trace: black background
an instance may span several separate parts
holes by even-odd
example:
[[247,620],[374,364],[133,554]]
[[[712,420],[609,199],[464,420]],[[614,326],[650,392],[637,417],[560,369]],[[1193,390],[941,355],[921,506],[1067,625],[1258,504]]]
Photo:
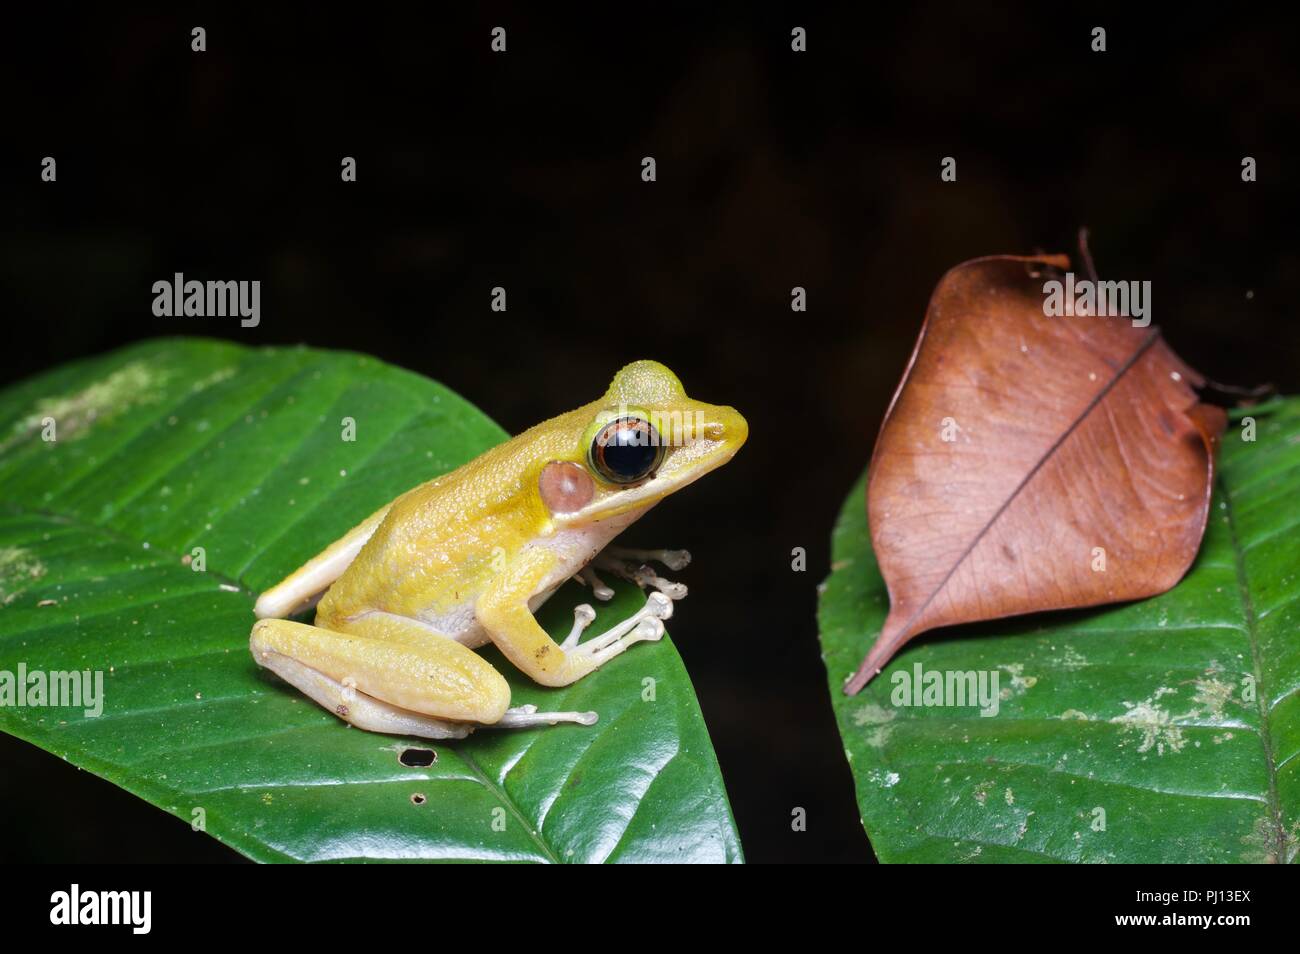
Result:
[[[731,465],[668,502],[632,531],[627,542],[689,547],[697,561],[680,576],[693,590],[671,627],[697,686],[750,861],[871,859],[831,711],[815,631],[816,586],[828,572],[828,533],[846,491],[863,467],[939,276],[961,260],[994,252],[1072,251],[1077,227],[1088,225],[1102,277],[1153,281],[1154,319],[1187,362],[1219,381],[1300,388],[1295,131],[1300,110],[1293,26],[1244,7],[1230,15],[1135,19],[1101,9],[1041,5],[872,10],[624,5],[560,14],[521,5],[493,4],[454,13],[265,10],[236,16],[203,8],[153,15],[57,12],[43,22],[6,23],[1,277],[8,343],[0,355],[3,383],[141,338],[182,333],[361,350],[444,381],[513,432],[597,397],[623,362],[652,356],[672,366],[695,397],[738,407],[750,420],[751,441]],[[235,854],[109,785],[5,736],[0,742],[0,839],[10,860],[222,860]],[[242,330],[236,319],[154,318],[151,285],[178,270],[188,277],[262,280],[262,325]],[[491,54],[489,29],[507,27],[508,53]],[[808,288],[808,314],[789,311],[793,285]],[[509,312],[489,311],[489,289],[507,287]],[[808,28],[808,53],[790,52],[790,29]],[[44,155],[57,157],[58,183],[39,182]],[[341,157],[357,157],[358,182],[340,182]],[[1257,159],[1259,182],[1241,182],[1241,157]],[[957,158],[958,182],[939,181],[943,156]],[[192,26],[207,28],[207,53],[190,51]],[[657,159],[658,182],[640,181],[641,157]],[[1095,25],[1107,27],[1108,52],[1090,52]],[[808,572],[791,572],[794,546],[808,549]],[[794,806],[807,809],[808,831],[790,831]]]
[[[1092,866],[1056,866],[1049,872],[1037,866],[999,871],[997,879],[972,879],[961,869],[901,868],[889,872],[892,892],[900,896],[942,895],[945,915],[926,924],[926,938],[969,944],[971,925],[988,916],[989,909],[1014,897],[1017,928],[1046,932],[1067,925],[1072,938],[1146,931],[1180,939],[1207,931],[1220,942],[1254,941],[1252,929],[1270,937],[1286,927],[1292,895],[1261,872],[1207,865],[1130,865],[1107,871],[1104,882]],[[76,940],[129,942],[133,950],[141,944],[186,942],[194,937],[196,897],[223,899],[247,891],[246,879],[226,867],[187,871],[182,879],[169,870],[111,865],[89,870],[84,866],[57,864],[34,870],[0,896],[0,910],[7,915],[6,930],[21,936],[77,934]],[[745,895],[678,891],[673,910],[697,932],[722,944],[735,936],[735,926],[757,907],[778,909],[789,893],[777,876],[746,885]],[[150,891],[151,931],[146,935],[134,935],[130,926],[51,925],[49,917],[55,891],[68,892],[75,882],[82,896],[91,891]],[[260,938],[364,944],[372,940],[373,922],[327,913],[323,916],[263,918],[255,926]],[[428,887],[391,868],[346,881],[347,900],[361,909],[416,911],[429,904]],[[321,893],[341,889],[344,875],[324,870],[305,873],[281,867],[260,872],[259,887],[293,910],[317,911]],[[203,919],[201,929],[206,942],[236,946],[248,943],[250,918],[236,915]],[[1185,918],[1190,915],[1247,918],[1249,923],[1186,926],[1117,924],[1117,918],[1136,916]],[[500,900],[480,893],[463,898],[456,911],[477,923],[499,913]],[[821,936],[831,943],[853,944],[853,924],[828,924]],[[1142,896],[1175,894],[1177,901],[1136,900]],[[586,916],[590,925],[605,913],[597,908]],[[1199,900],[1185,900],[1189,891]]]

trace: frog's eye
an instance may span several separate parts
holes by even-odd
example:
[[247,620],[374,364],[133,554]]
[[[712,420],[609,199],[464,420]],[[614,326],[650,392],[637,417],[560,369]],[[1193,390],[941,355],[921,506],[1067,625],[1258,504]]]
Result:
[[657,431],[649,421],[639,417],[622,417],[607,424],[596,434],[589,451],[589,461],[593,469],[607,481],[618,484],[635,483],[654,473],[663,460],[665,449]]

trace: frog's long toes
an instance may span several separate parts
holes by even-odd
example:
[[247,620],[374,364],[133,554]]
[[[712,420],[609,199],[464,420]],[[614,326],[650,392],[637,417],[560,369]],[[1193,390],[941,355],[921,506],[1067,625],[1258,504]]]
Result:
[[647,616],[661,620],[665,620],[671,617],[673,612],[673,598],[662,591],[651,592],[647,598],[647,602],[644,611]]
[[595,711],[579,712],[572,711],[564,712],[538,712],[536,705],[526,705],[508,709],[498,722],[483,728],[524,728],[562,723],[571,723],[585,725],[593,725],[598,719],[598,715]]
[[599,666],[625,651],[637,642],[661,640],[665,634],[665,629],[661,618],[651,617],[640,621],[631,631],[593,654],[594,661]]
[[592,562],[588,568],[589,572],[596,568],[613,574],[619,578],[632,582],[636,582],[636,574],[639,567],[637,563],[630,563],[620,555],[610,553],[608,549],[599,554]]
[[648,558],[660,563],[671,571],[680,571],[690,564],[692,558],[690,552],[684,549],[673,550],[662,549],[653,551],[649,551],[652,555]]
[[672,600],[684,599],[688,594],[688,588],[683,584],[671,581],[661,577],[648,564],[642,566],[635,571],[633,579],[640,588],[650,587]]
[[642,563],[650,561],[656,562],[673,571],[678,571],[685,568],[691,561],[690,552],[684,549],[638,549],[613,546],[606,548],[605,552],[615,559],[620,559],[635,563]]
[[578,571],[573,578],[581,584],[590,586],[595,597],[602,601],[609,601],[613,596],[615,592],[601,580],[592,567],[588,566]]
[[658,562],[673,570],[681,569],[690,562],[690,554],[684,550],[639,550],[611,547],[601,553],[593,564],[635,584],[642,589],[653,588],[673,600],[685,598],[688,593],[687,586],[663,578],[651,567],[648,561]]
[[673,601],[664,594],[652,591],[643,607],[632,616],[619,622],[605,632],[581,644],[567,647],[565,651],[573,655],[587,657],[597,668],[638,642],[660,640],[665,635],[663,621],[672,615]]
[[595,619],[595,610],[588,604],[580,604],[574,608],[574,624],[569,634],[561,644],[561,649],[568,649],[577,645],[581,635]]

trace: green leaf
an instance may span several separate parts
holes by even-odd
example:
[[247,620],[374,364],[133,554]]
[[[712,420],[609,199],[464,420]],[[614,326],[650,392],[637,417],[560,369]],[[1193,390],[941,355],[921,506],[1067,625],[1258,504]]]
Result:
[[[948,629],[914,642],[855,698],[841,692],[885,618],[889,599],[870,549],[863,478],[850,492],[834,532],[832,572],[822,591],[818,619],[834,710],[856,784],[860,814],[880,860],[888,862],[1019,861],[1153,862],[1295,861],[1300,841],[1300,564],[1295,500],[1300,497],[1300,398],[1243,411],[1256,421],[1257,441],[1245,442],[1240,420],[1225,434],[1208,528],[1196,563],[1181,583],[1159,598],[1096,610],[1036,615]],[[987,717],[952,694],[946,706],[899,706],[920,665],[921,672],[998,674],[998,713]]]
[[[437,383],[361,355],[181,339],[150,342],[53,371],[0,393],[0,672],[102,671],[103,715],[87,718],[82,707],[0,706],[0,727],[133,792],[188,822],[202,816],[208,833],[256,860],[459,859],[557,861],[736,861],[741,853],[720,773],[688,676],[670,640],[641,645],[565,691],[536,687],[496,655],[487,654],[511,682],[515,703],[600,712],[598,725],[478,732],[463,742],[436,745],[354,730],[254,664],[247,648],[254,597],[394,496],[475,456],[506,437],[485,415]],[[568,633],[572,606],[590,597],[573,585],[552,598],[541,620],[553,634]],[[643,598],[632,586],[598,609],[598,627],[633,613]],[[408,766],[398,759],[408,746],[436,752],[430,766]],[[345,416],[356,421],[356,441],[340,440]],[[55,419],[57,441],[40,436],[46,418]],[[204,573],[193,568],[196,547],[203,547]]]

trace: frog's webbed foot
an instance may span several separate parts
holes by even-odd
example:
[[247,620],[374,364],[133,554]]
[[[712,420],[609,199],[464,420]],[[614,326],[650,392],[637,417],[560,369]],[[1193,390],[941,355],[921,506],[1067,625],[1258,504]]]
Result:
[[[652,549],[648,550],[610,546],[601,552],[590,565],[595,568],[606,571],[634,583],[642,589],[653,588],[671,600],[683,599],[688,593],[687,586],[660,577],[650,564],[656,562],[672,571],[682,570],[690,563],[691,557],[687,550]],[[598,598],[609,599],[608,595],[602,598],[597,591]]]

